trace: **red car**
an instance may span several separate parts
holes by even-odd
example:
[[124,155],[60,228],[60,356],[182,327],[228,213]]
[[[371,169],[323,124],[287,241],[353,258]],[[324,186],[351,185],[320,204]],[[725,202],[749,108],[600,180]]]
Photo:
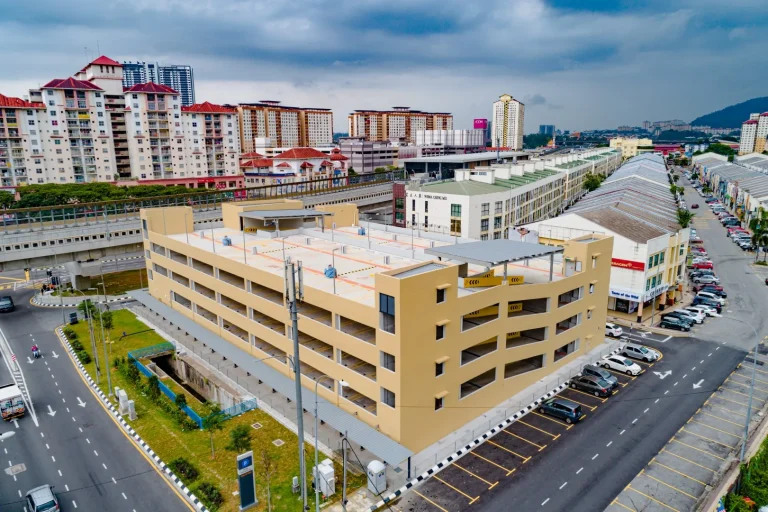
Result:
[[713,269],[713,263],[710,261],[706,261],[704,262],[700,262],[693,264],[692,268],[695,269]]
[[698,209],[699,207],[699,205],[695,203],[691,205],[691,209]]

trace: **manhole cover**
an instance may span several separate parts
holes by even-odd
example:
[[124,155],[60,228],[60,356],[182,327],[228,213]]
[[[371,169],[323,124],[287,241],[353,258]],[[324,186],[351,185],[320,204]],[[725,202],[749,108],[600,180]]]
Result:
[[260,423],[254,423],[253,425],[252,423],[252,428],[256,429],[257,430],[263,427],[262,426]]
[[394,470],[395,473],[399,473],[403,471],[402,470],[400,467],[395,467]]
[[272,442],[275,446],[279,447],[286,443],[284,441],[280,439],[277,439]]
[[26,469],[25,464],[21,463],[23,464],[18,464],[5,469],[6,474],[11,475],[15,475],[20,473],[26,471]]

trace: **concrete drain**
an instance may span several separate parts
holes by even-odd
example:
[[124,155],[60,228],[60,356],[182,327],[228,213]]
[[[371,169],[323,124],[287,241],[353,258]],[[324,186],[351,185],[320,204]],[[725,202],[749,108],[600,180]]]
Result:
[[279,447],[286,443],[284,441],[280,439],[277,439],[272,442],[275,446]]
[[262,428],[262,425],[259,423],[254,423],[253,425],[252,423],[252,428],[256,429],[257,430]]

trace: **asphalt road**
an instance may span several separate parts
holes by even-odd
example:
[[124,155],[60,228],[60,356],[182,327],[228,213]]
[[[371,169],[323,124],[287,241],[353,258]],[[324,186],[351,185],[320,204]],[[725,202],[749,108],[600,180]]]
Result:
[[768,304],[768,288],[764,281],[768,274],[768,268],[751,265],[755,258],[754,253],[743,251],[726,236],[727,231],[711,211],[701,195],[693,187],[682,175],[678,184],[685,187],[685,201],[689,208],[694,204],[699,204],[699,208],[690,210],[696,213],[692,226],[703,241],[703,245],[714,265],[715,272],[729,296],[721,318],[710,320],[696,330],[696,337],[721,342],[743,350],[750,350],[754,348],[756,340],[752,329],[740,322],[745,322],[753,327],[762,339],[768,329],[768,317],[764,313],[764,308],[755,306]]
[[[39,427],[35,426],[29,414],[20,419],[16,428],[12,422],[2,426],[6,430],[14,430],[16,435],[0,443],[0,464],[6,471],[0,475],[0,509],[5,510],[24,510],[23,496],[29,489],[45,484],[54,485],[63,510],[155,511],[184,511],[190,509],[143,456],[91,394],[54,333],[53,328],[61,323],[61,310],[34,307],[28,304],[32,291],[11,292],[17,307],[15,312],[0,315],[0,326],[21,363],[38,417]],[[38,343],[43,357],[30,363],[27,359],[32,343]],[[12,381],[3,362],[2,381]],[[11,468],[20,469],[23,464],[23,470],[14,475],[8,473]]]

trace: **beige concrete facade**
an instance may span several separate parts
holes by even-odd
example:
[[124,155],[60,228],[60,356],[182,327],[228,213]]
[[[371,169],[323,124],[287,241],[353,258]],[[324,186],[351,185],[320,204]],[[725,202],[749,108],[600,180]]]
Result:
[[[264,362],[292,379],[286,356],[292,354],[290,319],[284,298],[283,258],[302,262],[304,273],[304,301],[300,304],[298,323],[303,386],[314,390],[314,379],[327,374],[320,387],[321,396],[415,452],[421,450],[603,342],[613,239],[595,234],[565,242],[563,258],[558,255],[551,276],[549,258],[509,264],[509,276],[520,276],[523,283],[468,287],[463,278],[484,273],[485,269],[476,265],[430,259],[422,249],[451,245],[450,237],[414,237],[400,229],[358,231],[355,205],[336,205],[324,228],[281,224],[281,233],[262,231],[262,222],[244,218],[243,226],[256,228],[242,233],[240,211],[294,209],[299,201],[224,204],[224,228],[193,232],[191,211],[188,207],[142,210],[150,294],[257,359],[276,356]],[[338,272],[337,280],[326,278],[322,272],[333,262]],[[233,241],[231,247],[221,244],[225,234]]]
[[653,144],[652,139],[642,138],[628,138],[618,137],[610,140],[610,147],[621,150],[623,159],[627,159],[636,156],[640,153],[639,148],[642,147],[652,146]]

